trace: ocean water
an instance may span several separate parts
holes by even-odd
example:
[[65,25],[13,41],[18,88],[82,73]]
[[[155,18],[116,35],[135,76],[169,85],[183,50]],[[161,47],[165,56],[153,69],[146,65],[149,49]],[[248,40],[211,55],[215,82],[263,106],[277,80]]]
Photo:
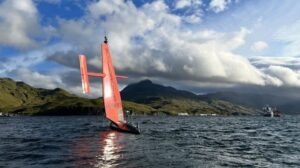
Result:
[[285,116],[281,118],[251,117],[173,117],[165,116],[139,117],[132,119],[140,124],[142,135],[134,135],[112,131],[107,127],[109,123],[105,119],[98,116],[72,116],[70,117],[22,117],[0,118],[0,167],[32,168],[37,167],[51,167],[55,168],[64,167],[119,167],[123,168],[134,167],[214,167],[300,167],[300,116]]

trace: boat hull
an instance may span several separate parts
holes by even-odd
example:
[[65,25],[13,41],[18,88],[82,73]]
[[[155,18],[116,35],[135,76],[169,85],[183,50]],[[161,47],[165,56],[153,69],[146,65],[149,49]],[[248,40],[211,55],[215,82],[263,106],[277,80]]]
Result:
[[[271,114],[263,114],[264,117],[272,117]],[[273,117],[281,117],[281,114],[274,114]]]
[[134,134],[140,134],[140,131],[138,127],[139,126],[135,126],[130,123],[122,123],[116,124],[112,122],[111,121],[110,127],[111,129],[121,132],[129,133]]

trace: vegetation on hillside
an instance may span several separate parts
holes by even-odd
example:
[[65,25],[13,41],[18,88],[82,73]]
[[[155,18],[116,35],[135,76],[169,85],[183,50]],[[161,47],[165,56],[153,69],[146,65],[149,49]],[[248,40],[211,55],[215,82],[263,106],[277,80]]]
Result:
[[[132,110],[134,114],[151,115],[164,113],[165,114],[176,115],[179,113],[188,113],[193,115],[206,114],[231,115],[234,114],[253,114],[251,109],[236,105],[225,101],[217,100],[204,101],[199,99],[195,94],[185,91],[176,90],[175,88],[154,84],[151,81],[147,80],[134,84],[130,85],[122,91],[122,97],[124,98],[123,105],[125,110]],[[22,82],[16,82],[7,78],[2,78],[0,81],[0,111],[25,115],[74,115],[103,114],[104,110],[102,99],[90,99],[79,97],[59,88],[52,90],[38,88],[34,88]]]

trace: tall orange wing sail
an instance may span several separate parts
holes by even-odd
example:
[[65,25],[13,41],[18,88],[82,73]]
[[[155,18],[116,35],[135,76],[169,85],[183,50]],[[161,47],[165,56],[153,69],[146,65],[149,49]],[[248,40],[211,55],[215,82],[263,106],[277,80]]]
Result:
[[117,78],[128,78],[125,76],[117,76],[114,69],[110,52],[109,47],[107,43],[107,39],[105,36],[105,41],[101,44],[102,56],[102,65],[103,71],[102,73],[92,72],[88,72],[86,61],[86,57],[84,55],[80,55],[79,58],[81,74],[82,79],[83,93],[90,93],[89,76],[91,76],[103,78],[103,83],[102,87],[104,104],[106,116],[113,124],[111,124],[111,128],[119,131],[128,132],[136,134],[140,134],[139,128],[125,121],[120,94],[117,81]]
[[124,116],[121,99],[115,73],[110,53],[109,47],[107,43],[103,43],[102,45],[101,43],[103,70],[104,75],[105,73],[105,77],[103,79],[103,96],[106,115],[106,117],[115,123],[119,123],[120,122],[124,123],[125,121]]

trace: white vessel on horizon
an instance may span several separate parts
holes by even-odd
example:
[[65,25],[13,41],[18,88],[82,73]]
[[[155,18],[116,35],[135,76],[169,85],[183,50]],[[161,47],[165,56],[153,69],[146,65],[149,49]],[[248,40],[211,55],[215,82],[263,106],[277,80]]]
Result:
[[280,117],[281,115],[280,111],[279,110],[278,111],[276,107],[272,107],[268,105],[265,105],[262,109],[264,113],[263,115],[269,117]]

